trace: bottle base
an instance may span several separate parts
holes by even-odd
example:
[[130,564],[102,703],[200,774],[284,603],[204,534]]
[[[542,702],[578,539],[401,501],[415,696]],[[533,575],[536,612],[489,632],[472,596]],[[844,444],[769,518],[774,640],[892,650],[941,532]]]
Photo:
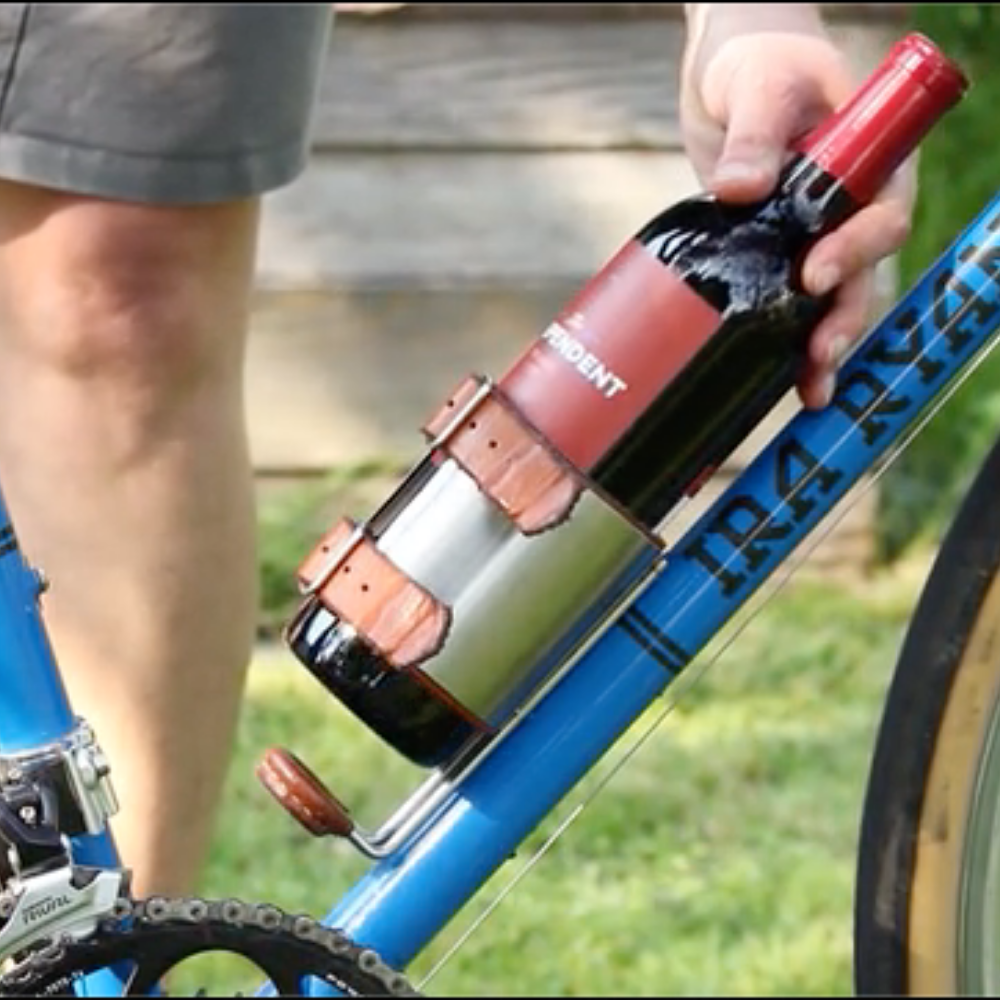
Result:
[[292,652],[317,680],[361,721],[391,747],[418,766],[429,768],[440,767],[456,754],[466,742],[480,730],[414,678],[411,673],[391,667],[349,627],[318,602],[310,602],[301,610],[287,630],[286,640]]

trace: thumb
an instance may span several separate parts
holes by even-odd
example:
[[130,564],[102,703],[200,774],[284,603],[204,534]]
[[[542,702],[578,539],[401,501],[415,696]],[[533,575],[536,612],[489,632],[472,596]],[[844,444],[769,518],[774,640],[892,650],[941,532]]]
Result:
[[711,189],[724,201],[751,201],[764,197],[773,190],[800,119],[800,110],[788,86],[761,73],[739,72],[732,75],[726,96],[727,124],[722,148],[710,182]]
[[761,40],[732,41],[723,46],[705,70],[703,89],[706,109],[724,128],[723,142],[710,185],[721,200],[748,201],[766,196],[774,187],[793,141],[814,125],[852,91],[851,80],[836,51],[823,39],[785,36],[766,44]]

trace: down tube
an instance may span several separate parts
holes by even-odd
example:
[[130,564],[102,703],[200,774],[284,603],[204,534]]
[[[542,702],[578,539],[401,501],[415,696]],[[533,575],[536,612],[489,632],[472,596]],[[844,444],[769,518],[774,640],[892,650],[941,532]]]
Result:
[[1000,323],[1000,198],[998,194],[866,339],[842,371],[834,400],[823,412],[799,412],[672,550],[660,575],[461,787],[449,807],[416,843],[373,866],[325,919],[403,970],[544,817],[705,644],[938,393],[991,340]]

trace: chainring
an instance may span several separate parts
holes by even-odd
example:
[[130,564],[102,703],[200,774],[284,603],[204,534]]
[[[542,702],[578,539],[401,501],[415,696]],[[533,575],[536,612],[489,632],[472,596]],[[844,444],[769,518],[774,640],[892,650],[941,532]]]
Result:
[[124,982],[122,995],[147,995],[160,988],[164,976],[175,966],[195,955],[210,951],[223,951],[239,955],[258,966],[280,995],[304,995],[306,978],[313,976],[349,996],[417,996],[405,977],[385,964],[374,951],[354,944],[342,932],[326,927],[309,917],[291,915],[273,906],[244,903],[234,899],[214,900],[155,897],[142,901],[120,899],[114,914],[102,920],[94,932],[79,940],[69,936],[41,942],[11,959],[12,967],[0,974],[0,996],[73,995],[73,984],[78,978],[119,962],[132,966]]

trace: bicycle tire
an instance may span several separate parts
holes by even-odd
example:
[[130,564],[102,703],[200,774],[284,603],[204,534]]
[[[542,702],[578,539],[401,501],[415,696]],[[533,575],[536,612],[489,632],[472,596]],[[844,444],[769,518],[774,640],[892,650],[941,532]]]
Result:
[[869,775],[860,828],[855,898],[854,955],[855,989],[859,995],[933,995],[996,994],[1000,984],[1000,960],[991,955],[993,935],[986,932],[997,919],[988,912],[990,891],[994,893],[993,907],[1000,916],[1000,874],[982,869],[984,860],[1000,861],[1000,812],[992,814],[997,854],[989,846],[990,828],[983,828],[1000,788],[998,777],[1000,718],[1000,440],[982,464],[942,542],[908,628],[888,690]]

